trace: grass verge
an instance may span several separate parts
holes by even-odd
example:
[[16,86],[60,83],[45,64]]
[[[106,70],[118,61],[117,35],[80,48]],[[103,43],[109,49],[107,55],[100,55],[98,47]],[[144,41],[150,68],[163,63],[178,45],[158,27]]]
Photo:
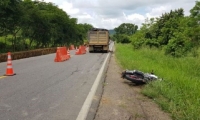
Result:
[[127,45],[120,44],[116,44],[116,51],[115,53],[118,60],[123,68],[132,70],[135,69],[140,70],[144,72],[151,72],[152,69],[156,75],[164,79],[161,81],[156,81],[146,85],[142,91],[143,94],[155,100],[161,107],[165,111],[169,112],[174,120],[196,120],[200,118],[200,86],[199,88],[200,82],[200,69],[199,58],[185,57],[187,58],[173,58],[169,56],[165,56],[161,50],[144,48],[140,50],[134,50],[131,44],[125,44]]

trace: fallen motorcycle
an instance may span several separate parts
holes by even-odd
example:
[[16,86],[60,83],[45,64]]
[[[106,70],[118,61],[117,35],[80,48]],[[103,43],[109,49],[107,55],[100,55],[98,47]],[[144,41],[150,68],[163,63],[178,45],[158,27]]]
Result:
[[150,73],[145,73],[138,70],[126,70],[122,72],[121,77],[124,79],[126,79],[136,84],[144,84],[154,80],[157,80],[158,78],[157,76],[152,73],[154,72]]

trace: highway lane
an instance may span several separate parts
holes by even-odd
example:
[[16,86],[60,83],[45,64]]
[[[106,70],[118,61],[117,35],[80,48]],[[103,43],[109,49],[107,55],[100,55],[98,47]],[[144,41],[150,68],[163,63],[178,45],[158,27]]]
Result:
[[[0,78],[0,116],[1,120],[75,120],[78,115],[81,108],[86,98],[103,63],[107,54],[108,53],[89,53],[82,55],[75,55],[75,50],[70,51],[72,58],[64,62],[54,62],[55,54],[46,55],[37,57],[33,57],[19,60],[12,61],[14,71],[17,75],[13,76],[9,76],[4,78]],[[0,75],[5,74],[6,66],[6,62],[2,62],[4,63],[0,63]]]

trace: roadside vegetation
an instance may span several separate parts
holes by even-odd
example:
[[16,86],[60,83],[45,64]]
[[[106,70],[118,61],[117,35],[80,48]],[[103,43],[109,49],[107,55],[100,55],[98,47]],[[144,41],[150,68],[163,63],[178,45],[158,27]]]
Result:
[[141,25],[140,30],[138,30],[138,26],[130,23],[122,23],[119,27],[115,28],[116,34],[111,38],[118,43],[130,43],[133,45],[134,49],[141,49],[144,47],[155,48],[164,50],[164,54],[166,55],[170,55],[176,57],[184,57],[190,55],[194,57],[198,57],[197,51],[200,45],[200,39],[199,35],[200,27],[200,16],[199,12],[200,10],[199,5],[200,7],[200,1],[197,1],[196,4],[190,11],[191,14],[189,16],[185,16],[184,14],[184,10],[181,8],[174,10],[172,10],[168,13],[163,13],[160,17],[154,18],[147,18],[143,24]]
[[133,49],[133,46],[130,44],[126,45],[122,44],[116,44],[116,56],[121,65],[123,69],[127,69],[131,70],[135,69],[150,73],[154,69],[154,74],[163,79],[162,81],[156,81],[149,84],[146,84],[143,90],[143,94],[151,98],[157,102],[161,106],[163,110],[169,112],[175,120],[195,120],[199,119],[200,107],[199,109],[200,103],[200,95],[199,93],[200,89],[199,84],[200,86],[200,63],[199,65],[200,58],[188,57],[180,58],[176,58],[169,56],[163,55],[164,51],[161,51],[157,49],[144,48],[139,50]]
[[[190,11],[191,14],[189,16],[185,16],[182,8],[176,10],[172,10],[168,13],[163,13],[160,17],[147,19],[142,25],[139,30],[137,30],[132,34],[128,34],[120,32],[116,32],[116,35],[113,35],[112,39],[116,41],[116,56],[123,69],[127,69],[131,70],[135,69],[140,70],[144,72],[150,72],[153,70],[156,75],[164,80],[152,82],[144,86],[142,93],[152,99],[160,105],[163,110],[169,112],[174,120],[196,120],[200,118],[200,95],[199,93],[200,89],[199,84],[200,86],[200,60],[199,55],[200,51],[199,46],[200,40],[199,36],[200,26],[199,22],[200,20],[200,14],[198,14],[200,10],[200,2],[196,0],[196,4]],[[122,31],[119,26],[114,30]],[[123,28],[127,30],[126,27]]]
[[70,44],[79,45],[83,43],[87,36],[87,31],[93,27],[89,24],[79,24],[77,18],[72,18],[64,11],[56,6],[54,3],[35,0],[34,1],[30,0],[4,0],[0,2],[0,49],[0,53],[8,52],[9,51],[11,52],[28,50],[32,49],[52,47],[61,46],[66,46]]

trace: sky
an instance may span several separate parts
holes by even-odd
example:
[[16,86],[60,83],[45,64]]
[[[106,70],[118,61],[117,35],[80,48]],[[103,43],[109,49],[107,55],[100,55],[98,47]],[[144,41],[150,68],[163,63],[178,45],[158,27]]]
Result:
[[43,0],[46,2],[51,2],[58,6],[58,7],[62,9],[72,18],[77,18],[79,24],[80,23],[87,23],[92,25],[95,27],[109,29],[113,29],[123,23],[131,23],[139,26],[140,27],[142,23],[144,23],[145,19],[154,17],[158,17],[162,15],[162,13],[169,12],[170,10],[174,10],[179,8],[183,8],[184,10],[185,15],[189,15],[191,13],[188,11],[194,7],[195,3],[196,0]]

